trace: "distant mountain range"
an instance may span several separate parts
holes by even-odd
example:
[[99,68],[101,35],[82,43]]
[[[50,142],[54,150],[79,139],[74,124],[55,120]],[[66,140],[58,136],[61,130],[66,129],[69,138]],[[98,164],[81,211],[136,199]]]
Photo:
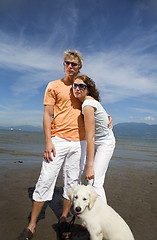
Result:
[[29,131],[40,132],[44,130],[40,127],[36,127],[31,125],[19,125],[21,126],[17,126],[5,127],[1,127],[0,125],[0,129],[3,130],[20,131]]
[[[132,122],[134,123],[121,123],[114,125],[114,126],[113,130],[116,137],[120,136],[121,137],[138,137],[153,138],[157,138],[157,124],[153,125],[151,125],[143,123],[136,123]],[[20,125],[22,126],[10,127],[1,127],[0,125],[0,129],[5,130],[10,130],[15,131],[13,130],[24,131],[30,131],[39,132],[43,132],[43,129],[40,127],[36,127],[29,125]]]
[[114,125],[113,132],[114,130],[115,136],[132,137],[138,137],[153,138],[157,138],[157,124],[153,125],[151,125],[143,123],[136,123],[132,122],[134,123],[121,123]]

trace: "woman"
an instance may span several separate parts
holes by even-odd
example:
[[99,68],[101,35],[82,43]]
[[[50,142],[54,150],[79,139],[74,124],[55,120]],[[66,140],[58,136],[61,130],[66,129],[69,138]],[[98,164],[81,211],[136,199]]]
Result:
[[94,81],[85,75],[78,75],[75,79],[73,85],[72,84],[73,92],[74,96],[79,99],[82,103],[82,112],[84,116],[85,129],[87,138],[87,157],[88,155],[87,164],[86,178],[90,185],[93,181],[93,186],[98,195],[107,203],[105,192],[103,187],[106,173],[110,159],[112,157],[115,146],[115,138],[112,130],[108,128],[108,116],[105,110],[100,103],[100,99],[98,90],[96,88]]

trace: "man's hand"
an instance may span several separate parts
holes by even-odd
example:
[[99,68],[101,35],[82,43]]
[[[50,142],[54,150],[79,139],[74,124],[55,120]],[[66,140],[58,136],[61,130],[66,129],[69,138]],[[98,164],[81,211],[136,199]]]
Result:
[[55,156],[56,155],[55,148],[52,142],[51,137],[51,118],[53,113],[54,107],[53,105],[46,105],[45,104],[44,109],[43,125],[45,136],[45,140],[46,144],[44,153],[44,157],[45,161],[49,162],[48,163],[51,161],[53,161],[52,157],[52,153],[53,151],[53,156]]
[[51,161],[53,161],[52,154],[53,153],[54,158],[56,154],[55,148],[51,140],[47,143],[46,144],[44,154],[44,159],[49,163]]
[[112,117],[108,114],[107,113],[109,121],[108,126],[108,128],[113,129],[112,121]]

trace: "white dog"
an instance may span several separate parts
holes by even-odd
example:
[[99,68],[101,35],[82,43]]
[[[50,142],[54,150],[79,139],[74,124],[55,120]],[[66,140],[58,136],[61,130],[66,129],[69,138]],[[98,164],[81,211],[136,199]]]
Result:
[[82,221],[84,223],[90,234],[90,239],[93,240],[103,240],[101,239],[110,240],[134,240],[133,234],[132,233],[129,227],[126,223],[117,212],[116,212],[108,205],[104,203],[96,193],[93,187],[89,185],[87,186],[82,185],[78,185],[70,189],[69,193],[69,197],[71,202],[74,206],[74,210],[76,214]]

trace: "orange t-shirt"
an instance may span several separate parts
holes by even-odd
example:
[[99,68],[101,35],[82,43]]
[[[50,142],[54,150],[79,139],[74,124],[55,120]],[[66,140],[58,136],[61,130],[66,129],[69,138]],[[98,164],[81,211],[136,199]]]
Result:
[[73,96],[72,90],[72,86],[71,85],[67,85],[61,79],[59,80],[53,81],[49,83],[46,89],[45,94],[44,101],[44,105],[52,105],[54,106],[54,110],[53,119],[51,126],[51,137],[57,136],[68,140],[77,141],[85,140],[85,133],[83,116],[81,113],[81,102]]

